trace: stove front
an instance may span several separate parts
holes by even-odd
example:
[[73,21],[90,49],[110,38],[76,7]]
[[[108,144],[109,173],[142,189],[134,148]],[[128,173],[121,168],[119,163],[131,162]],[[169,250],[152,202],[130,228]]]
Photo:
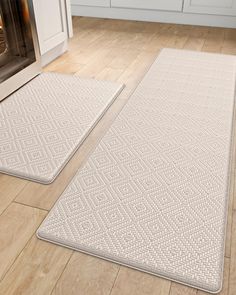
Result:
[[1,0],[0,3],[0,101],[6,98],[10,94],[16,90],[40,73],[41,70],[40,63],[38,41],[36,31],[32,0]]

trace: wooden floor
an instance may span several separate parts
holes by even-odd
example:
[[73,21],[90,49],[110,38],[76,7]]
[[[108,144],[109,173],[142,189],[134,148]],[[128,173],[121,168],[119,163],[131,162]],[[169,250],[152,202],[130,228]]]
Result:
[[[182,48],[194,50],[232,54],[236,54],[236,30],[228,29],[165,24],[110,20],[103,20],[77,17],[73,19],[74,27],[74,37],[70,42],[70,51],[45,68],[45,71],[54,71],[74,74],[84,77],[113,80],[122,82],[126,84],[126,88],[78,151],[53,184],[49,185],[43,185],[0,174],[0,295],[7,295],[36,295],[40,294],[67,295],[198,295],[206,293],[111,263],[38,240],[35,235],[36,230],[77,170],[84,162],[89,153],[96,145],[111,123],[158,54],[159,50],[164,47]],[[229,211],[225,260],[224,286],[222,294],[236,295],[236,198],[234,198],[234,183],[232,183],[230,197],[230,207]],[[232,169],[232,178],[235,176]]]

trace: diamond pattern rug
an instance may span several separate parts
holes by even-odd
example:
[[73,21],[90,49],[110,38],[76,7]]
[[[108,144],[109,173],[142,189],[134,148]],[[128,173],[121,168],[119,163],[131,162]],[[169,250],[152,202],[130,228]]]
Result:
[[227,216],[228,183],[234,101],[236,58],[232,56],[166,49],[161,53],[139,86],[97,147],[63,193],[37,232],[39,238],[131,267],[213,293],[219,291],[222,283],[225,231]]
[[16,92],[0,103],[0,172],[46,184],[52,182],[60,172],[101,117],[109,106],[121,91],[123,89],[123,85],[111,82],[103,81],[98,81],[91,79],[81,79],[76,76],[65,75],[54,73],[43,73],[31,81]]

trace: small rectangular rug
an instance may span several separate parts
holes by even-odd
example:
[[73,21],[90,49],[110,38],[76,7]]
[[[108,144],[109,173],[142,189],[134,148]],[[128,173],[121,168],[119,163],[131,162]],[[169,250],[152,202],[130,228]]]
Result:
[[221,289],[224,258],[225,231],[226,225],[232,131],[232,121],[234,110],[236,57],[230,56],[168,49],[164,49],[97,147],[63,193],[37,232],[39,238],[162,277],[213,293],[217,292]]
[[96,124],[113,101],[123,89],[123,85],[111,82],[103,81],[97,81],[93,79],[80,79],[79,77],[54,73],[42,73],[10,96],[0,103],[0,172],[46,184],[51,183],[60,172]]

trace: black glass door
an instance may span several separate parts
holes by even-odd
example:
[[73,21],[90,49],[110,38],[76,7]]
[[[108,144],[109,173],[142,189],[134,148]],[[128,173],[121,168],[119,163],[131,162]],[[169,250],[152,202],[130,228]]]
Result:
[[0,83],[17,73],[31,64],[35,62],[36,58],[33,39],[30,22],[30,17],[28,4],[28,0],[0,0]]
[[3,25],[1,15],[0,16],[0,55],[1,55],[5,52],[6,52],[7,47],[6,46],[6,39],[3,29]]

